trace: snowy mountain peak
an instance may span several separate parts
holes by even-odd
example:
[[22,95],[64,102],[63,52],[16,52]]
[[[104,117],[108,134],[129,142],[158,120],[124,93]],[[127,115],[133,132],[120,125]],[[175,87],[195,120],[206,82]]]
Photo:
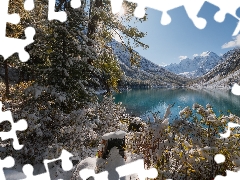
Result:
[[228,89],[232,87],[234,92],[233,93],[237,92],[234,90],[237,86],[233,84],[240,84],[239,78],[240,74],[240,51],[239,47],[234,49],[229,51],[222,56],[219,64],[209,71],[203,76],[195,81],[195,87],[214,88]]
[[[212,52],[213,55],[213,52],[209,51],[205,51],[207,52],[203,52],[200,56],[204,57],[209,56],[210,56]],[[215,53],[214,52],[214,54],[215,54]]]
[[[213,68],[220,62],[221,58],[215,53],[211,51],[208,51],[201,53],[201,55],[196,54],[194,56],[193,54],[193,59],[187,58],[187,57],[182,59],[178,64],[176,63],[168,65],[164,67],[165,69],[176,74],[181,75],[192,78],[199,77],[206,73],[211,69]],[[185,56],[180,56],[183,57]]]
[[200,57],[209,57],[209,56],[213,57],[217,57],[219,56],[215,53],[211,51],[205,51],[207,52],[202,52],[200,55],[196,54],[193,55],[193,58]]
[[[181,59],[179,60],[184,62],[185,61],[189,61],[193,60],[187,57],[183,58],[179,58]],[[175,64],[176,64],[176,63],[175,62]]]
[[186,59],[190,59],[186,56],[179,56],[179,60],[181,61]]

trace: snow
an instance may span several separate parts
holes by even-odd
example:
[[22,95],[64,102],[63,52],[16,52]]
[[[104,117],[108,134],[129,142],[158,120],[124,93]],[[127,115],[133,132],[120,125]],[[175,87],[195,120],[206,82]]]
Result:
[[207,52],[203,52],[200,56],[205,57],[210,55],[212,53],[209,51],[205,51]]
[[[115,169],[120,166],[127,164],[142,158],[142,156],[141,155],[133,154],[128,152],[124,153],[126,154],[126,159],[123,159],[121,155],[119,154],[119,150],[115,147],[114,147],[110,150],[109,157],[109,158],[105,160],[105,159],[93,157],[94,158],[89,158],[89,157],[83,160],[76,166],[73,177],[74,177],[79,180],[79,179],[82,180],[79,176],[79,172],[84,169],[88,169],[98,171],[96,172],[100,172],[107,171],[108,172],[110,176],[109,179],[114,179],[118,178],[118,173],[117,175]],[[132,175],[128,175],[120,179],[126,180],[135,179],[139,178],[137,174],[130,174]]]
[[[126,79],[131,82],[133,81],[137,81],[137,85],[140,82],[144,82],[144,83],[154,87],[171,86],[172,82],[176,82],[177,81],[175,80],[180,78],[182,81],[184,78],[173,73],[167,70],[161,66],[156,64],[145,58],[141,56],[139,56],[139,67],[133,65],[132,66],[130,62],[131,56],[129,50],[124,47],[123,45],[116,41],[112,41],[109,45],[113,50],[116,56],[121,68],[124,72],[125,76]],[[133,51],[136,53],[138,52]]]
[[188,58],[182,59],[180,63],[175,63],[168,65],[164,67],[165,69],[170,71],[176,74],[181,75],[192,78],[199,77],[206,73],[211,69],[213,68],[222,61],[221,57],[220,57],[216,54],[214,52],[206,51],[208,52],[204,52],[200,55],[195,55],[193,59]]
[[[6,178],[6,180],[12,180],[25,179],[26,177],[27,176],[23,173],[22,168],[23,165],[18,164],[14,170],[12,169],[6,169],[2,170],[4,171],[4,174]],[[34,169],[36,173],[36,174],[40,174],[46,170],[42,167],[42,165],[41,164],[36,164],[35,166],[34,164]],[[54,173],[55,172],[53,168],[54,168],[54,167],[49,170],[52,171],[52,169]]]
[[230,73],[230,74],[226,76],[222,76],[218,75],[212,78],[206,82],[201,82],[197,84],[194,84],[194,87],[200,89],[217,89],[230,90],[232,88],[230,84],[229,84],[231,79],[237,79],[239,78],[240,70],[240,69],[238,70],[237,70],[232,73]]
[[4,173],[7,180],[10,180],[23,179],[27,177],[25,176],[24,173],[14,170],[4,170]]
[[235,83],[239,83],[240,70],[238,67],[240,49],[235,49],[229,51],[222,56],[222,58],[221,63],[220,63],[210,70],[203,76],[200,78],[203,80],[201,80],[197,83],[193,85],[195,88],[206,89],[219,89],[230,90],[234,84]]
[[97,158],[93,157],[89,157],[83,160],[78,164],[78,168],[82,169],[87,168],[91,169],[95,169],[96,167]]
[[126,133],[127,132],[121,131],[116,131],[118,132],[114,132],[108,133],[103,135],[102,139],[104,140],[115,139],[123,139],[125,137]]
[[106,90],[97,90],[94,92],[98,95],[103,94],[107,92]]

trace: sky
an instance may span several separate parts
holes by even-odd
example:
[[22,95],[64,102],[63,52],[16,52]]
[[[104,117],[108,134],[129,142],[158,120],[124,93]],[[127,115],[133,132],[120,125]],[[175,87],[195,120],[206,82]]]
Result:
[[197,55],[201,55],[203,52],[210,51],[214,52],[218,55],[221,55],[234,48],[235,47],[240,45],[240,36],[232,36],[233,33],[237,25],[238,21],[237,19],[230,15],[227,15],[224,22],[220,23],[216,22],[214,18],[215,13],[220,9],[215,6],[208,3],[205,3],[199,13],[198,16],[203,18],[207,20],[207,26],[202,30],[200,30],[194,26],[192,20],[188,17],[184,7],[180,7],[172,10],[168,12],[172,19],[170,24],[165,26],[161,25],[160,23],[162,12],[147,8],[148,20],[142,23],[138,23],[137,26],[142,32],[147,32],[147,36],[142,39],[142,43],[143,42],[150,46],[146,51],[141,48],[135,48],[142,56],[155,63],[159,65],[166,65],[172,63],[179,63],[181,59],[188,57],[188,58],[192,58]]

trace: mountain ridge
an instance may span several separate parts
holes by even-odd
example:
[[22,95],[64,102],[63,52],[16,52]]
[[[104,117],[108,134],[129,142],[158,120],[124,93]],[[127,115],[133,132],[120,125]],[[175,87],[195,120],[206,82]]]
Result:
[[130,52],[120,43],[116,41],[112,41],[109,45],[112,49],[113,51],[116,56],[121,68],[123,71],[125,75],[125,85],[130,86],[138,86],[140,83],[140,86],[149,87],[149,86],[154,87],[169,87],[169,86],[173,87],[183,86],[188,80],[188,78],[177,75],[154,63],[147,59],[142,56],[140,56],[139,67],[130,64],[130,56],[131,58]]
[[240,78],[239,80],[240,74],[240,48],[236,48],[234,49],[229,51],[222,56],[222,62],[220,63],[208,72],[203,76],[193,81],[192,85],[196,87],[209,88],[216,88],[227,89],[231,89],[231,88],[235,82],[236,83],[240,84]]
[[216,66],[218,64],[221,62],[221,57],[220,57],[215,53],[211,51],[208,51],[204,52],[200,55],[194,56],[192,59],[188,58],[183,59],[178,63],[172,63],[169,65],[163,67],[168,70],[170,70],[169,71],[179,75],[185,76],[189,78],[195,78],[200,77]]
[[[204,52],[200,55],[194,56],[192,59],[188,58],[183,59],[179,64],[175,63],[171,64],[172,67],[179,65],[184,66],[181,70],[179,67],[177,74],[169,70],[169,64],[167,68],[156,64],[147,59],[140,55],[139,66],[131,65],[130,60],[130,53],[123,45],[118,42],[113,41],[110,45],[116,56],[121,68],[124,73],[124,77],[122,81],[121,86],[134,87],[185,87],[190,88],[194,87],[201,88],[223,88],[228,89],[232,86],[234,82],[240,84],[239,75],[240,77],[240,48],[236,48],[227,52],[221,56],[219,56],[215,53],[211,51]],[[181,72],[185,67],[189,72]]]

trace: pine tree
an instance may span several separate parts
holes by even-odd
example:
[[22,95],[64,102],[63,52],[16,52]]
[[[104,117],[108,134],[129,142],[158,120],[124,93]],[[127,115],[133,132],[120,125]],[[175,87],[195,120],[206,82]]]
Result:
[[[23,38],[24,34],[25,24],[28,20],[30,18],[28,12],[24,9],[23,4],[24,6],[24,0],[10,0],[9,3],[9,12],[10,14],[15,13],[19,14],[21,18],[21,22],[20,23],[15,25],[10,23],[7,23],[6,31],[6,35],[7,37],[16,38]],[[5,81],[5,97],[9,99],[10,91],[9,72],[9,65],[17,67],[18,64],[17,57],[14,55],[5,60],[4,60],[2,56],[1,59],[1,63],[3,66],[5,73],[4,79]]]
[[100,71],[95,67],[87,62],[89,58],[96,59],[97,55],[97,47],[93,48],[88,46],[86,42],[90,41],[86,34],[86,28],[85,24],[87,20],[83,6],[78,9],[71,8],[70,1],[59,1],[56,5],[56,11],[63,11],[67,12],[68,20],[62,23],[56,20],[50,21],[43,21],[39,24],[35,22],[46,16],[43,2],[35,1],[36,5],[41,12],[33,11],[33,17],[37,17],[32,21],[37,33],[35,43],[28,47],[31,58],[25,65],[30,71],[34,69],[34,73],[30,76],[32,81],[27,89],[24,90],[24,96],[22,99],[21,107],[15,112],[28,121],[29,127],[26,133],[21,137],[21,141],[25,144],[27,151],[31,151],[32,147],[38,150],[33,153],[41,155],[36,161],[44,159],[49,146],[53,144],[56,145],[62,141],[66,143],[67,138],[61,138],[61,130],[66,126],[77,127],[79,123],[76,118],[68,119],[71,113],[87,106],[89,102],[94,102],[96,97],[94,91],[99,84],[97,76],[100,76]]
[[[21,102],[15,109],[16,119],[22,118],[27,120],[29,126],[27,131],[23,133],[20,139],[25,146],[25,152],[32,154],[32,158],[37,155],[41,157],[37,159],[26,158],[26,161],[36,162],[46,158],[46,151],[49,150],[48,146],[63,144],[66,148],[70,148],[68,136],[62,137],[62,132],[64,128],[69,127],[75,129],[74,133],[78,133],[77,129],[89,124],[90,118],[84,116],[84,122],[80,122],[76,115],[85,108],[93,106],[96,100],[95,88],[102,87],[107,89],[116,88],[119,81],[122,75],[121,69],[109,44],[112,40],[114,36],[113,26],[119,27],[128,38],[132,37],[137,42],[144,34],[133,28],[128,28],[120,24],[120,20],[111,13],[110,1],[103,1],[98,12],[93,4],[93,9],[89,12],[85,1],[82,1],[82,6],[77,9],[73,9],[70,5],[70,0],[65,0],[57,1],[56,6],[56,11],[63,11],[67,12],[68,18],[66,22],[60,22],[56,20],[50,21],[47,20],[47,9],[48,1],[35,0],[35,9],[30,12],[31,19],[24,21],[27,25],[31,24],[36,30],[35,42],[26,48],[31,58],[27,63],[21,64],[21,69],[23,78],[19,81],[25,81],[30,80],[27,85],[28,86],[23,92],[24,95],[18,98]],[[93,16],[97,12],[96,20],[92,21]],[[76,142],[80,139],[74,139],[72,141]],[[89,27],[94,24],[91,31]],[[129,45],[125,46],[129,49]]]
[[[144,48],[149,47],[139,40],[146,35],[135,27],[129,26],[129,22],[133,22],[134,18],[133,13],[136,6],[135,4],[124,1],[123,6],[126,12],[122,15],[118,14],[116,15],[112,14],[111,5],[110,0],[90,0],[88,4],[84,4],[87,10],[89,18],[88,26],[87,31],[87,36],[95,41],[97,45],[101,50],[98,57],[94,63],[92,59],[88,62],[94,64],[101,69],[102,74],[99,78],[101,83],[103,84],[103,88],[107,89],[107,91],[110,91],[110,88],[114,88],[115,90],[123,75],[122,71],[120,67],[117,63],[116,56],[114,55],[111,47],[109,47],[115,36],[118,36],[125,48],[125,51],[129,51],[131,55],[130,60],[132,64],[139,64],[139,56],[134,50],[133,52],[133,47],[137,47],[140,46]],[[139,20],[142,21],[146,20],[146,16]],[[91,42],[88,42],[88,45],[94,47]],[[108,64],[106,67],[106,63]]]

